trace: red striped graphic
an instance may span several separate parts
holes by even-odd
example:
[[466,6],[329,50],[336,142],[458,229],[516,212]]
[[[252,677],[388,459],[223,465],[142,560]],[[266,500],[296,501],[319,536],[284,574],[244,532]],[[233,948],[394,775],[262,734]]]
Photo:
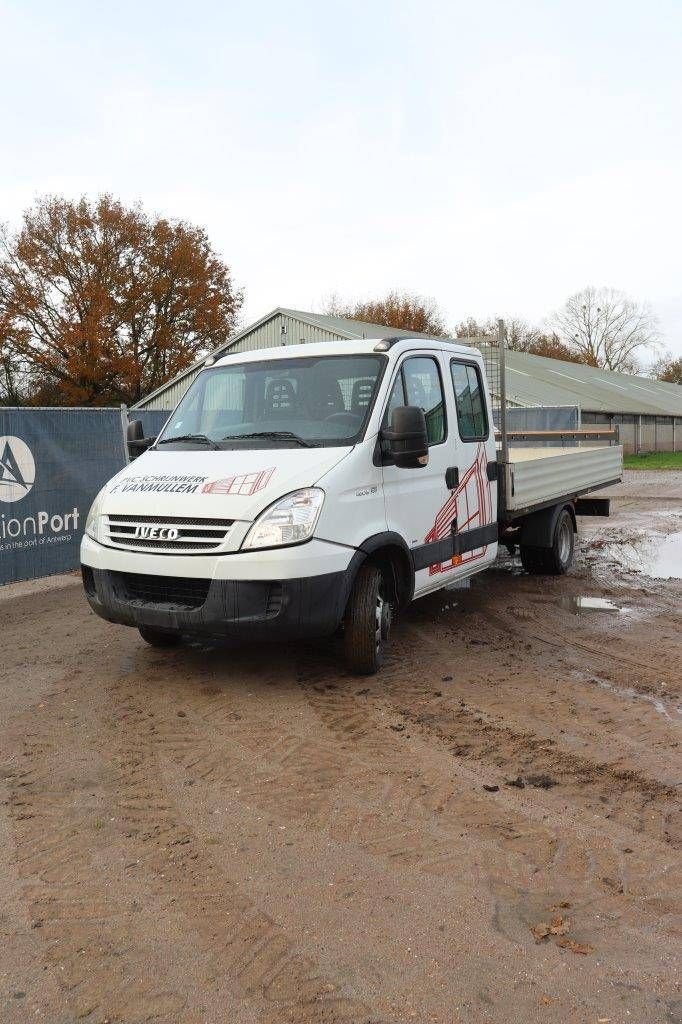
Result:
[[[441,540],[451,535],[452,520],[457,520],[457,534],[493,522],[492,502],[490,483],[487,477],[487,455],[483,444],[478,447],[476,458],[438,513],[433,526],[425,538],[426,543]],[[449,571],[458,566],[483,558],[487,550],[487,546],[455,556],[446,562],[435,564],[429,567],[429,576]]]

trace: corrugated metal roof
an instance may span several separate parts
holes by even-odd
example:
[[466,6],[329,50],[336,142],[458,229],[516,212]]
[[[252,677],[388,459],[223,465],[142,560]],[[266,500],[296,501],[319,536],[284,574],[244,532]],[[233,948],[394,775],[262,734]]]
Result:
[[345,338],[366,338],[386,336],[393,334],[402,336],[428,338],[432,336],[427,333],[423,333],[392,328],[367,322],[327,315],[289,309],[280,309],[275,311],[303,321],[324,330],[332,331]]
[[569,362],[507,350],[507,395],[510,401],[523,405],[579,405],[583,411],[593,411],[655,415],[682,415],[682,386]]
[[[682,386],[514,351],[507,351],[507,395],[510,403],[525,406],[556,406],[577,405],[584,411],[682,416]],[[330,336],[345,339],[388,336],[392,334],[428,338],[429,334],[407,331],[398,331],[376,324],[281,307],[277,307],[263,317],[239,331],[211,354],[216,357],[228,354],[231,349],[248,349],[248,336],[260,331],[270,321],[280,317],[288,322],[294,321]],[[173,408],[193,378],[205,363],[206,356],[138,403],[134,408],[143,408],[151,404]],[[459,343],[481,347],[479,338],[456,339]],[[309,329],[299,340],[314,340]]]

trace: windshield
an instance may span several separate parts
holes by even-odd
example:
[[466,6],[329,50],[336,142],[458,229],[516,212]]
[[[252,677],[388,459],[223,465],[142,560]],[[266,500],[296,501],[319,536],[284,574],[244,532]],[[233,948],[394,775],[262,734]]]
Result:
[[240,448],[353,445],[362,436],[386,362],[385,357],[370,354],[362,355],[305,357],[230,364],[201,371],[171,417],[157,443],[167,448]]

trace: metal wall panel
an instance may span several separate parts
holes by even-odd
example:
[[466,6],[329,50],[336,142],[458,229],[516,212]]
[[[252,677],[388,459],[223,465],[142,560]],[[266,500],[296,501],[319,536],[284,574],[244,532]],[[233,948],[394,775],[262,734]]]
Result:
[[229,354],[241,351],[252,351],[274,347],[291,346],[299,344],[326,341],[341,340],[342,336],[313,326],[289,316],[280,314],[256,329],[245,337],[229,350]]

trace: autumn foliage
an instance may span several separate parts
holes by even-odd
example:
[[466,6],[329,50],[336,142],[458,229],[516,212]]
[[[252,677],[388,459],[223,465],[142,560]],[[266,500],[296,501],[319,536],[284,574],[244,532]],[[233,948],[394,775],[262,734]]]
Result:
[[133,404],[231,335],[244,296],[234,286],[230,271],[213,250],[203,229],[184,222],[151,217],[139,206],[127,207],[106,194],[93,203],[46,196],[25,213],[19,233],[0,232],[0,370],[8,399],[22,380],[33,404],[90,405]]
[[[510,350],[576,363],[586,363],[587,361],[580,352],[573,350],[560,339],[555,332],[546,333],[521,319],[513,317],[505,320],[506,346]],[[498,342],[498,332],[497,321],[490,319],[481,322],[471,317],[458,323],[455,331],[456,337],[462,339],[472,338],[488,345],[496,346]]]
[[443,317],[432,299],[402,291],[392,290],[383,297],[377,299],[352,302],[346,302],[333,297],[329,300],[325,309],[326,314],[387,326],[394,329],[413,331],[439,337],[448,336]]

